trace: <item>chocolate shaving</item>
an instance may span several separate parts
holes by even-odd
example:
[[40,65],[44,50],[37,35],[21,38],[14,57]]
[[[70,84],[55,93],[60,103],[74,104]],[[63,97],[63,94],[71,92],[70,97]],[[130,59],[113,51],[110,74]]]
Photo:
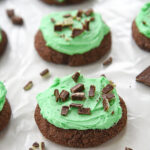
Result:
[[108,93],[107,92],[106,97],[109,101],[115,97],[114,94],[110,93]]
[[74,38],[77,36],[78,36],[83,33],[84,30],[82,29],[74,28],[72,32],[72,33],[71,37]]
[[19,16],[12,16],[11,19],[13,23],[13,24],[18,25],[22,25],[23,23],[23,18]]
[[55,19],[53,18],[51,18],[51,22],[54,23],[55,23]]
[[34,82],[30,81],[24,86],[24,90],[26,90],[26,91],[31,89],[33,85],[33,83]]
[[41,150],[45,150],[45,143],[43,142],[41,142],[40,146],[41,144]]
[[66,116],[67,115],[69,111],[69,107],[67,106],[63,106],[61,110],[61,115]]
[[96,86],[92,85],[90,87],[89,93],[89,97],[94,97],[95,95],[95,87]]
[[89,108],[79,108],[78,110],[78,114],[90,115],[91,113],[91,109]]
[[84,22],[83,27],[84,30],[88,30],[89,32],[89,25],[90,21],[85,20],[85,24]]
[[82,10],[78,10],[77,15],[77,17],[81,17],[83,12]]
[[73,93],[71,97],[72,100],[85,100],[85,93],[81,92],[77,93]]
[[148,67],[136,77],[136,81],[140,82],[148,86],[150,86],[150,66]]
[[67,14],[62,17],[66,18],[71,17],[71,14]]
[[107,99],[103,98],[103,106],[105,111],[108,111],[109,107],[109,103]]
[[109,65],[112,63],[112,57],[109,57],[108,59],[103,62],[103,64],[104,66]]
[[146,22],[145,21],[141,22],[145,25],[146,25]]
[[55,89],[54,92],[54,94],[56,98],[56,102],[58,102],[60,98],[59,92],[58,89]]
[[70,103],[70,107],[82,108],[84,106],[81,104],[72,103],[71,105]]
[[94,21],[95,19],[96,18],[92,17],[91,16],[90,21]]
[[76,85],[70,89],[72,93],[81,92],[84,90],[84,84],[79,83],[79,84]]
[[56,31],[62,31],[62,24],[55,24],[54,29]]
[[112,89],[113,91],[113,86],[110,84],[107,85],[107,86],[103,88],[102,93],[106,94],[109,93]]
[[67,100],[69,96],[69,92],[65,90],[62,90],[60,94],[60,97],[63,102]]
[[32,146],[36,148],[40,147],[39,146],[39,143],[35,142],[34,142]]
[[15,14],[14,9],[7,9],[6,12],[7,12],[7,16],[10,18],[14,16]]
[[49,71],[50,70],[46,69],[44,70],[39,74],[43,77],[47,77],[51,74],[49,74]]
[[86,16],[90,16],[93,12],[93,9],[88,9],[85,13]]
[[81,73],[77,72],[76,73],[72,75],[72,78],[76,83],[78,79],[80,75],[80,74]]
[[133,150],[133,149],[126,147],[125,150]]

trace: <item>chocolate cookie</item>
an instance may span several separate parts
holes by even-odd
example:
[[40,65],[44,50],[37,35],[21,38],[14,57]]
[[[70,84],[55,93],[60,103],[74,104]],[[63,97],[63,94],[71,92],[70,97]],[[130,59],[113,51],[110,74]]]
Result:
[[44,2],[48,4],[54,4],[58,5],[71,4],[81,3],[81,2],[85,0],[41,0]]
[[6,99],[5,103],[3,107],[2,111],[0,111],[0,131],[1,131],[6,127],[9,122],[11,115],[11,110],[10,105],[7,99]]
[[88,129],[90,130],[75,130],[73,129],[67,130],[59,128],[51,124],[46,120],[44,119],[40,113],[40,109],[38,105],[37,106],[35,112],[35,120],[38,126],[38,127],[43,135],[43,136],[52,141],[59,144],[71,147],[81,147],[79,148],[93,147],[104,143],[105,142],[106,142],[112,138],[120,133],[125,126],[127,121],[127,109],[123,99],[120,98],[120,103],[123,112],[122,117],[119,121],[119,122],[109,129],[105,130],[97,130],[99,129],[94,130]]
[[7,44],[7,37],[6,33],[2,30],[1,29],[2,40],[0,42],[0,57],[2,55],[6,48]]
[[72,56],[58,52],[49,47],[47,47],[43,37],[41,31],[38,31],[38,32],[35,37],[35,47],[38,53],[44,60],[58,64],[66,64],[71,66],[75,66],[86,65],[94,62],[97,61],[109,52],[111,48],[111,33],[108,33],[104,38],[102,42],[99,47],[93,49],[88,52],[84,53],[85,54],[80,54],[72,55]]

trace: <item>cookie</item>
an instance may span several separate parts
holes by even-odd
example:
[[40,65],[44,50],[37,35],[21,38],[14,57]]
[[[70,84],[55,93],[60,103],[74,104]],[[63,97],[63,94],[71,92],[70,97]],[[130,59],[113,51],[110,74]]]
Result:
[[0,57],[6,49],[7,43],[7,37],[6,33],[2,30],[0,30]]
[[93,12],[93,10],[89,10],[84,12],[80,10],[81,11],[72,11],[57,13],[53,13],[43,18],[41,24],[40,29],[37,33],[35,37],[35,47],[38,53],[44,60],[58,64],[66,64],[72,66],[77,66],[89,64],[99,60],[101,58],[109,52],[111,48],[111,33],[109,28],[103,21],[100,15],[96,13]]
[[150,66],[148,67],[143,71],[136,77],[136,81],[140,82],[148,86],[150,86]]
[[45,91],[37,96],[37,100],[38,104],[35,110],[35,120],[39,129],[44,137],[56,143],[70,147],[77,147],[81,148],[92,147],[97,146],[108,141],[121,132],[125,126],[127,121],[127,109],[123,99],[119,97],[114,86],[103,76],[99,78],[88,79],[83,76],[76,73],[74,76],[70,75],[61,79],[60,78],[56,78],[50,88]]
[[150,7],[150,3],[146,3],[142,8],[141,10],[135,19],[132,24],[132,34],[133,38],[138,46],[142,49],[146,51],[149,51],[150,53],[150,31],[149,16]]
[[7,125],[10,119],[11,113],[11,109],[8,101],[6,97],[6,93],[7,93],[6,89],[3,83],[1,81],[0,83],[0,131],[2,131]]
[[48,4],[54,4],[58,5],[71,4],[81,3],[81,2],[85,0],[41,0],[44,2]]

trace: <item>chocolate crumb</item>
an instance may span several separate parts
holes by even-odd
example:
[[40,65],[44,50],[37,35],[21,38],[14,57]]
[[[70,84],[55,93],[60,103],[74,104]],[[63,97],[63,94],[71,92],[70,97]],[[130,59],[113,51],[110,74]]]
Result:
[[55,19],[53,18],[51,18],[51,22],[54,23],[55,23]]
[[14,10],[15,9],[7,9],[6,12],[8,17],[10,18],[14,16],[15,15]]
[[150,66],[148,67],[136,77],[136,81],[140,82],[148,86],[150,86]]
[[23,25],[23,18],[19,16],[12,16],[11,19],[13,23],[13,24],[18,25]]
[[41,142],[41,149],[39,150],[45,150],[45,143],[43,142]]
[[50,76],[49,71],[50,70],[46,69],[44,70],[39,74],[43,77],[49,77]]
[[83,29],[89,31],[89,25],[90,21],[85,20],[85,23],[83,25]]
[[33,148],[29,148],[29,150],[35,150]]
[[67,14],[62,17],[66,18],[71,17],[71,14]]
[[69,111],[69,107],[67,106],[63,106],[61,110],[61,115],[66,116],[67,115]]
[[103,98],[103,106],[105,111],[108,111],[109,107],[109,103],[108,100]]
[[91,109],[89,108],[79,108],[78,110],[78,114],[89,115],[91,114]]
[[35,142],[35,144],[34,142],[32,146],[36,148],[40,147],[39,146],[39,143]]
[[125,150],[133,150],[133,149],[126,147]]
[[77,17],[81,17],[83,12],[82,10],[78,10],[77,15]]
[[67,100],[69,96],[69,92],[65,90],[62,90],[60,94],[60,97],[63,102]]
[[93,12],[93,9],[88,9],[85,13],[86,16],[90,16]]
[[113,86],[110,84],[109,84],[103,88],[102,93],[106,94],[110,92],[112,89],[113,91]]
[[24,86],[24,90],[26,90],[26,91],[31,89],[33,87],[33,83],[34,82],[30,81]]
[[76,85],[70,89],[72,93],[81,92],[84,90],[84,84],[79,83],[79,84]]
[[54,29],[56,31],[62,31],[62,24],[55,24]]
[[113,110],[111,114],[114,115],[114,111]]
[[111,58],[113,57],[109,57],[108,59],[103,62],[103,64],[104,66],[109,65],[111,64],[113,59]]
[[83,33],[84,30],[82,29],[74,28],[72,32],[72,33],[71,37],[74,38],[77,36],[78,36]]
[[95,19],[96,18],[92,17],[91,16],[90,21],[94,21]]
[[115,97],[114,94],[110,93],[108,93],[107,92],[106,97],[109,101],[113,99]]
[[146,22],[145,21],[141,22],[145,25],[146,25]]
[[59,92],[58,89],[55,89],[54,92],[54,94],[56,98],[56,102],[58,102],[60,98]]
[[72,100],[85,100],[85,93],[81,92],[77,93],[73,93],[71,97]]
[[89,93],[89,97],[94,97],[95,95],[95,87],[96,86],[92,85],[90,87]]
[[80,74],[81,73],[77,72],[76,73],[72,75],[72,78],[76,83],[78,79],[80,75]]
[[80,108],[84,106],[81,104],[72,103],[71,102],[70,107],[73,107]]

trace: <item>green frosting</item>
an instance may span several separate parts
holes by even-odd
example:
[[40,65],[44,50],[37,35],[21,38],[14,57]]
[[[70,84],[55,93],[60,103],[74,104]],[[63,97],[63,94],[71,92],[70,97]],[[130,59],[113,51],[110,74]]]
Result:
[[[78,83],[82,83],[84,84],[85,88],[84,92],[86,97],[86,100],[80,101],[72,101],[71,98],[71,93],[70,88],[71,88],[77,84],[73,81],[72,76],[73,75],[70,75],[63,78],[57,78],[55,79],[53,84],[45,91],[37,95],[37,101],[41,111],[42,116],[50,123],[56,126],[57,127],[65,129],[76,129],[80,130],[93,129],[107,129],[111,127],[115,124],[121,119],[122,115],[122,109],[120,105],[120,100],[115,88],[114,88],[112,92],[115,96],[110,102],[110,106],[108,111],[104,111],[102,100],[99,100],[99,97],[101,97],[102,90],[109,82],[105,77],[95,78],[85,78],[82,74],[78,79]],[[69,112],[66,117],[61,115],[61,110],[62,106],[68,106],[72,103],[83,104],[83,107],[90,108],[91,110],[91,115],[79,115],[77,109],[78,108],[70,108]],[[58,89],[60,93],[63,89],[67,90],[70,94],[68,100],[64,102],[58,101],[57,103],[54,94],[54,89]],[[95,85],[96,89],[94,98],[89,98],[88,95],[90,85]],[[112,115],[113,110],[114,114]]]
[[7,92],[5,87],[3,83],[1,81],[0,84],[0,110],[1,112],[5,103],[6,94]]
[[136,24],[140,32],[141,33],[147,37],[150,38],[150,3],[146,3],[142,8],[138,15],[137,16],[135,22],[136,20]]
[[[72,28],[77,28],[82,29],[82,23],[86,22],[84,21],[86,20],[90,20],[90,18],[94,16],[95,20],[90,22],[89,26],[90,30],[89,31],[85,30],[84,31],[83,33],[78,36],[77,36],[74,38],[71,37],[72,33],[72,30],[68,27],[63,28],[63,30],[61,31],[54,31],[55,22],[54,24],[51,20],[51,18],[55,19],[56,23],[56,24],[64,21],[65,18],[63,16],[67,14],[71,14],[71,16],[76,16],[77,12],[78,11],[68,11],[66,12],[60,12],[52,13],[49,15],[44,17],[41,22],[40,29],[46,42],[46,44],[47,46],[52,48],[57,51],[63,53],[70,55],[78,54],[82,54],[89,51],[94,48],[98,47],[102,41],[105,35],[109,33],[110,29],[109,28],[103,21],[101,15],[96,13],[92,13],[91,16],[87,16],[84,13],[80,19],[73,19],[73,24]],[[65,37],[61,36],[64,35],[65,35]]]

